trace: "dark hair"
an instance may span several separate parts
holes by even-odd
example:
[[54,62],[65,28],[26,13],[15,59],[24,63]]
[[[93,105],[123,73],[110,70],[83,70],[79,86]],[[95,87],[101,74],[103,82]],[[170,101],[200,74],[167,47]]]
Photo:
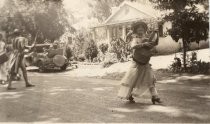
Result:
[[143,27],[145,30],[146,32],[148,28],[146,23],[144,22],[136,22],[138,23],[134,23],[132,26],[133,33],[136,33],[138,28],[141,27]]

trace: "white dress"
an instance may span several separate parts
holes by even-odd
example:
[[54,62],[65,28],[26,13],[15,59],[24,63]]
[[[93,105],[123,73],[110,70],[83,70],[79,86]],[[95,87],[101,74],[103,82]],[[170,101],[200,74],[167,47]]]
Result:
[[[156,79],[154,75],[154,73],[149,63],[148,63],[144,65],[138,63],[134,61],[133,60],[129,69],[121,81],[121,84],[120,89],[118,93],[118,97],[128,99],[132,94],[132,96],[139,97],[143,95],[146,91],[150,89],[150,92],[151,96],[157,96],[157,92],[155,86]],[[132,40],[131,45],[131,47],[136,45],[137,44],[141,43],[140,42],[136,40]]]
[[[7,70],[7,62],[6,62],[2,64],[0,64],[0,81],[6,81],[7,79],[7,73],[8,75]],[[4,53],[5,49],[5,43],[2,41],[0,41],[0,55]]]

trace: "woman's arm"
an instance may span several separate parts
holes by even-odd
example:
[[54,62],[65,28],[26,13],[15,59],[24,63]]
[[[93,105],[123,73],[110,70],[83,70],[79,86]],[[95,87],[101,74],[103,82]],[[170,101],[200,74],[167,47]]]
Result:
[[35,47],[35,44],[32,44],[30,47],[28,44],[28,40],[25,38],[23,43],[26,50],[27,48],[28,50],[28,52],[32,52],[34,47]]
[[[148,41],[141,43],[143,42],[139,42],[136,40],[132,40],[131,45],[132,50],[133,49],[137,49],[145,47],[148,48],[153,48],[155,46],[152,42],[148,42]],[[144,39],[147,40],[149,39]]]
[[158,32],[156,31],[154,31],[151,35],[149,39],[149,43],[150,41],[153,46],[154,46],[158,45],[159,37]]
[[141,48],[145,46],[145,43],[141,43],[137,44],[132,44],[131,47],[132,49],[136,49]]
[[142,46],[140,44],[139,45],[137,39],[133,38],[132,39],[131,43],[131,47],[132,49],[136,49]]

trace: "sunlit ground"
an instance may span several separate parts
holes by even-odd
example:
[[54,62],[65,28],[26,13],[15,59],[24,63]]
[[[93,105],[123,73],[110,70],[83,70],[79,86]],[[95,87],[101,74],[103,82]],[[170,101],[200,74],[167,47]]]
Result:
[[17,88],[15,91],[6,91],[6,85],[0,85],[0,122],[78,122],[126,122],[124,123],[133,122],[137,122],[141,123],[145,122],[152,123],[156,122],[165,123],[163,122],[172,123],[176,122],[179,123],[193,123],[210,122],[210,113],[208,108],[210,107],[210,91],[209,76],[205,75],[171,75],[171,77],[166,76],[158,80],[157,87],[161,98],[165,103],[161,105],[152,105],[148,92],[140,98],[135,98],[136,102],[135,104],[129,104],[126,100],[122,100],[116,97],[120,82],[115,80],[99,79],[81,77],[79,78],[72,77],[67,75],[67,72],[45,73],[29,72],[30,79],[37,87],[25,89],[23,81],[15,82],[13,86]]

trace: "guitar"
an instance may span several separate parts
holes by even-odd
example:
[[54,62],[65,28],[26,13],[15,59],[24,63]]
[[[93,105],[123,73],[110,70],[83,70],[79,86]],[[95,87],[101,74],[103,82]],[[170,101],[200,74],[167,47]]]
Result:
[[[146,47],[142,47],[138,49],[136,49],[134,50],[133,55],[133,60],[138,63],[142,65],[144,65],[148,63],[152,55],[151,48]],[[154,31],[153,31],[150,36],[149,39],[145,39],[141,41],[144,42],[149,42],[153,44],[154,44],[154,46],[158,44],[159,39],[158,32]]]

